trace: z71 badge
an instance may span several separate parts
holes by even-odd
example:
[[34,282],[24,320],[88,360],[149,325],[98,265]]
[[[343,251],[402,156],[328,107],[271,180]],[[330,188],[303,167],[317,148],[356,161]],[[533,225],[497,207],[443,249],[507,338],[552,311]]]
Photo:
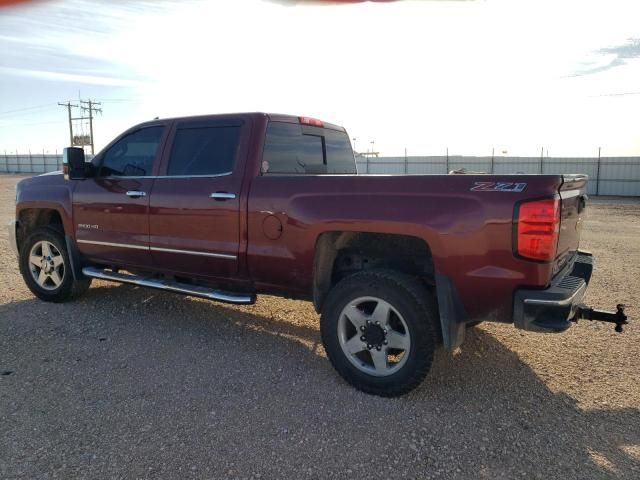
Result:
[[473,187],[469,191],[483,191],[488,192],[488,191],[511,192],[522,192],[526,187],[528,183],[502,182],[475,182]]

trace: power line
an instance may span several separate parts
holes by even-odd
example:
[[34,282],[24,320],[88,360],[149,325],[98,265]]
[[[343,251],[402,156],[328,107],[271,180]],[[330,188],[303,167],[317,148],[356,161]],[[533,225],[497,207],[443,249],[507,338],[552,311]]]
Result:
[[[45,105],[41,105],[29,107],[5,111],[0,112],[0,115],[14,114],[15,113],[24,112],[49,108],[55,107],[55,104],[43,104]],[[32,114],[36,112],[29,112],[31,113],[26,113],[28,114]]]
[[134,103],[141,102],[141,100],[137,99],[132,99],[106,98],[100,98],[99,101],[108,103],[115,102],[129,102]]
[[42,122],[35,122],[21,123],[15,124],[17,123],[0,124],[0,127],[9,127],[30,126],[42,125],[53,124],[57,124],[60,122],[58,121],[46,121]]
[[640,95],[640,92],[623,92],[619,93],[615,93],[603,94],[597,95],[597,97],[603,97],[620,96],[639,95]]

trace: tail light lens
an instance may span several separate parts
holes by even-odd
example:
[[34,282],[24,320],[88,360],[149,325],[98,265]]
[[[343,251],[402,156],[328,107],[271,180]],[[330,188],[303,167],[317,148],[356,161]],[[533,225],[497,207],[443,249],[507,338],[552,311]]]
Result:
[[517,232],[516,243],[518,255],[525,258],[541,261],[551,261],[555,258],[560,222],[560,198],[524,202],[519,205],[517,217]]

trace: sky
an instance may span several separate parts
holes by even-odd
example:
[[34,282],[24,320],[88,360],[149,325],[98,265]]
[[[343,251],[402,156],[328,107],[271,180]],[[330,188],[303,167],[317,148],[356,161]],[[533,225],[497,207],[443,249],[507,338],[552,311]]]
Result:
[[528,0],[359,2],[345,5],[279,0],[152,1],[42,0],[0,9],[0,152],[59,151],[69,144],[67,111],[56,103],[90,98],[102,103],[102,112],[94,121],[96,148],[100,148],[122,131],[137,123],[159,117],[245,111],[262,111],[311,116],[346,127],[358,151],[374,150],[388,155],[430,155],[491,155],[539,155],[542,148],[548,156],[596,156],[600,146],[603,156],[640,155],[640,3],[636,1],[561,1]]

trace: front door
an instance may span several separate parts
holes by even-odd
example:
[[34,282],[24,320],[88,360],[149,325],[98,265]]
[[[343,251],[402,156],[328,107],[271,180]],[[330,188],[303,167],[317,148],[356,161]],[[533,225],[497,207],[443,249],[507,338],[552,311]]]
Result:
[[165,125],[156,125],[129,132],[124,135],[94,159],[95,173],[93,177],[78,182],[73,194],[73,215],[78,247],[81,253],[92,261],[109,265],[120,265],[146,267],[151,266],[151,257],[149,249],[149,226],[148,221],[150,193],[152,189],[154,168],[158,167]]
[[226,278],[232,278],[238,272],[240,195],[243,162],[239,161],[246,153],[243,147],[247,143],[242,137],[247,135],[241,119],[228,118],[205,120],[185,120],[176,123],[162,167],[162,172],[153,185],[150,202],[150,248],[154,265],[158,269],[188,276]]

